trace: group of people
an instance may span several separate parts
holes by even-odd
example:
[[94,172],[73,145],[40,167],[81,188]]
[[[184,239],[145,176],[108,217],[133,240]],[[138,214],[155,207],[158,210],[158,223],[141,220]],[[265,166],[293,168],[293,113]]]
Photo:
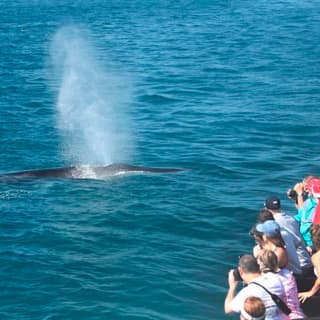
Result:
[[[320,179],[312,176],[307,176],[292,189],[288,189],[287,196],[293,201],[297,211],[295,215],[286,214],[282,209],[280,199],[275,196],[269,196],[264,203],[264,207],[259,213],[256,224],[251,228],[250,235],[255,239],[255,245],[252,254],[246,254],[240,257],[237,269],[229,270],[228,281],[229,287],[224,306],[226,314],[235,312],[240,313],[240,319],[245,320],[298,320],[307,318],[301,307],[311,297],[320,293]],[[311,287],[306,290],[302,284],[306,278],[311,279]],[[243,288],[239,291],[239,283],[244,284]],[[320,304],[319,306],[319,318],[320,316]]]

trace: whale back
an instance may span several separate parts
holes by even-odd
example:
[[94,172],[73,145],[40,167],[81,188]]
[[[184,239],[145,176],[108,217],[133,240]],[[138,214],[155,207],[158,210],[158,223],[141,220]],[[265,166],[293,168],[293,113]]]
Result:
[[157,168],[151,167],[137,166],[125,164],[110,164],[112,165],[97,167],[93,168],[94,172],[99,176],[99,175],[108,174],[117,174],[129,172],[146,173],[176,173],[182,171],[182,169],[172,168]]
[[72,178],[72,174],[75,169],[75,167],[67,167],[65,168],[54,168],[42,169],[30,170],[15,172],[3,174],[0,175],[0,178],[14,178],[18,179],[29,178],[47,178],[64,177],[68,178],[68,177]]

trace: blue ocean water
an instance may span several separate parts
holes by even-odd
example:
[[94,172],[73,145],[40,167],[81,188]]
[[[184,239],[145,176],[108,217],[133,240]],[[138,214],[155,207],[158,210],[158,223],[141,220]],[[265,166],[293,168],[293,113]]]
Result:
[[281,199],[286,210],[293,211],[292,205],[285,195],[287,189],[307,174],[319,175],[320,38],[320,7],[317,1],[296,0],[278,1],[143,1],[19,0],[0,2],[0,173],[79,164],[104,164],[118,162],[157,167],[175,167],[192,169],[179,174],[150,175],[146,174],[125,175],[103,180],[76,180],[50,179],[0,184],[0,235],[1,319],[198,319],[238,319],[224,315],[223,304],[227,286],[227,271],[237,263],[238,255],[250,251],[253,243],[247,234],[266,196],[276,193]]

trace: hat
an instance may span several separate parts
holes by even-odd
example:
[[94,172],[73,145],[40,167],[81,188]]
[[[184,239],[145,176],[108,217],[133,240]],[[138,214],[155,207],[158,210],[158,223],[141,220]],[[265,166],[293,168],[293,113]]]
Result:
[[311,194],[311,190],[315,180],[317,179],[313,178],[311,179],[307,182],[306,186],[307,192],[308,190]]
[[269,196],[265,201],[265,206],[267,209],[274,210],[280,209],[281,205],[280,200],[278,197],[274,196]]
[[276,236],[280,234],[280,227],[278,223],[273,220],[268,220],[263,223],[258,223],[256,226],[256,230],[263,233],[267,236],[272,237]]
[[312,195],[316,198],[320,198],[320,179],[313,179],[308,183],[308,187],[309,187],[310,184],[310,188],[309,188],[307,188],[311,191]]

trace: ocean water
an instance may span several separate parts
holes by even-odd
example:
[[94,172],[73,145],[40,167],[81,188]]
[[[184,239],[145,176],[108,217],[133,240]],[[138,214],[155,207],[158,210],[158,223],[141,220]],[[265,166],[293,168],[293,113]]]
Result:
[[237,255],[252,251],[253,242],[247,234],[267,195],[279,195],[286,210],[294,212],[292,204],[285,196],[286,190],[307,174],[320,175],[319,141],[320,67],[320,7],[317,1],[296,0],[278,1],[186,1],[18,0],[0,2],[0,173],[83,164],[98,165],[120,162],[153,167],[173,167],[190,169],[178,174],[141,174],[123,175],[106,179],[46,179],[0,183],[0,301],[0,319],[161,319],[165,320],[192,319],[235,319],[239,317],[224,315],[223,304],[227,288],[227,271],[237,264]]

